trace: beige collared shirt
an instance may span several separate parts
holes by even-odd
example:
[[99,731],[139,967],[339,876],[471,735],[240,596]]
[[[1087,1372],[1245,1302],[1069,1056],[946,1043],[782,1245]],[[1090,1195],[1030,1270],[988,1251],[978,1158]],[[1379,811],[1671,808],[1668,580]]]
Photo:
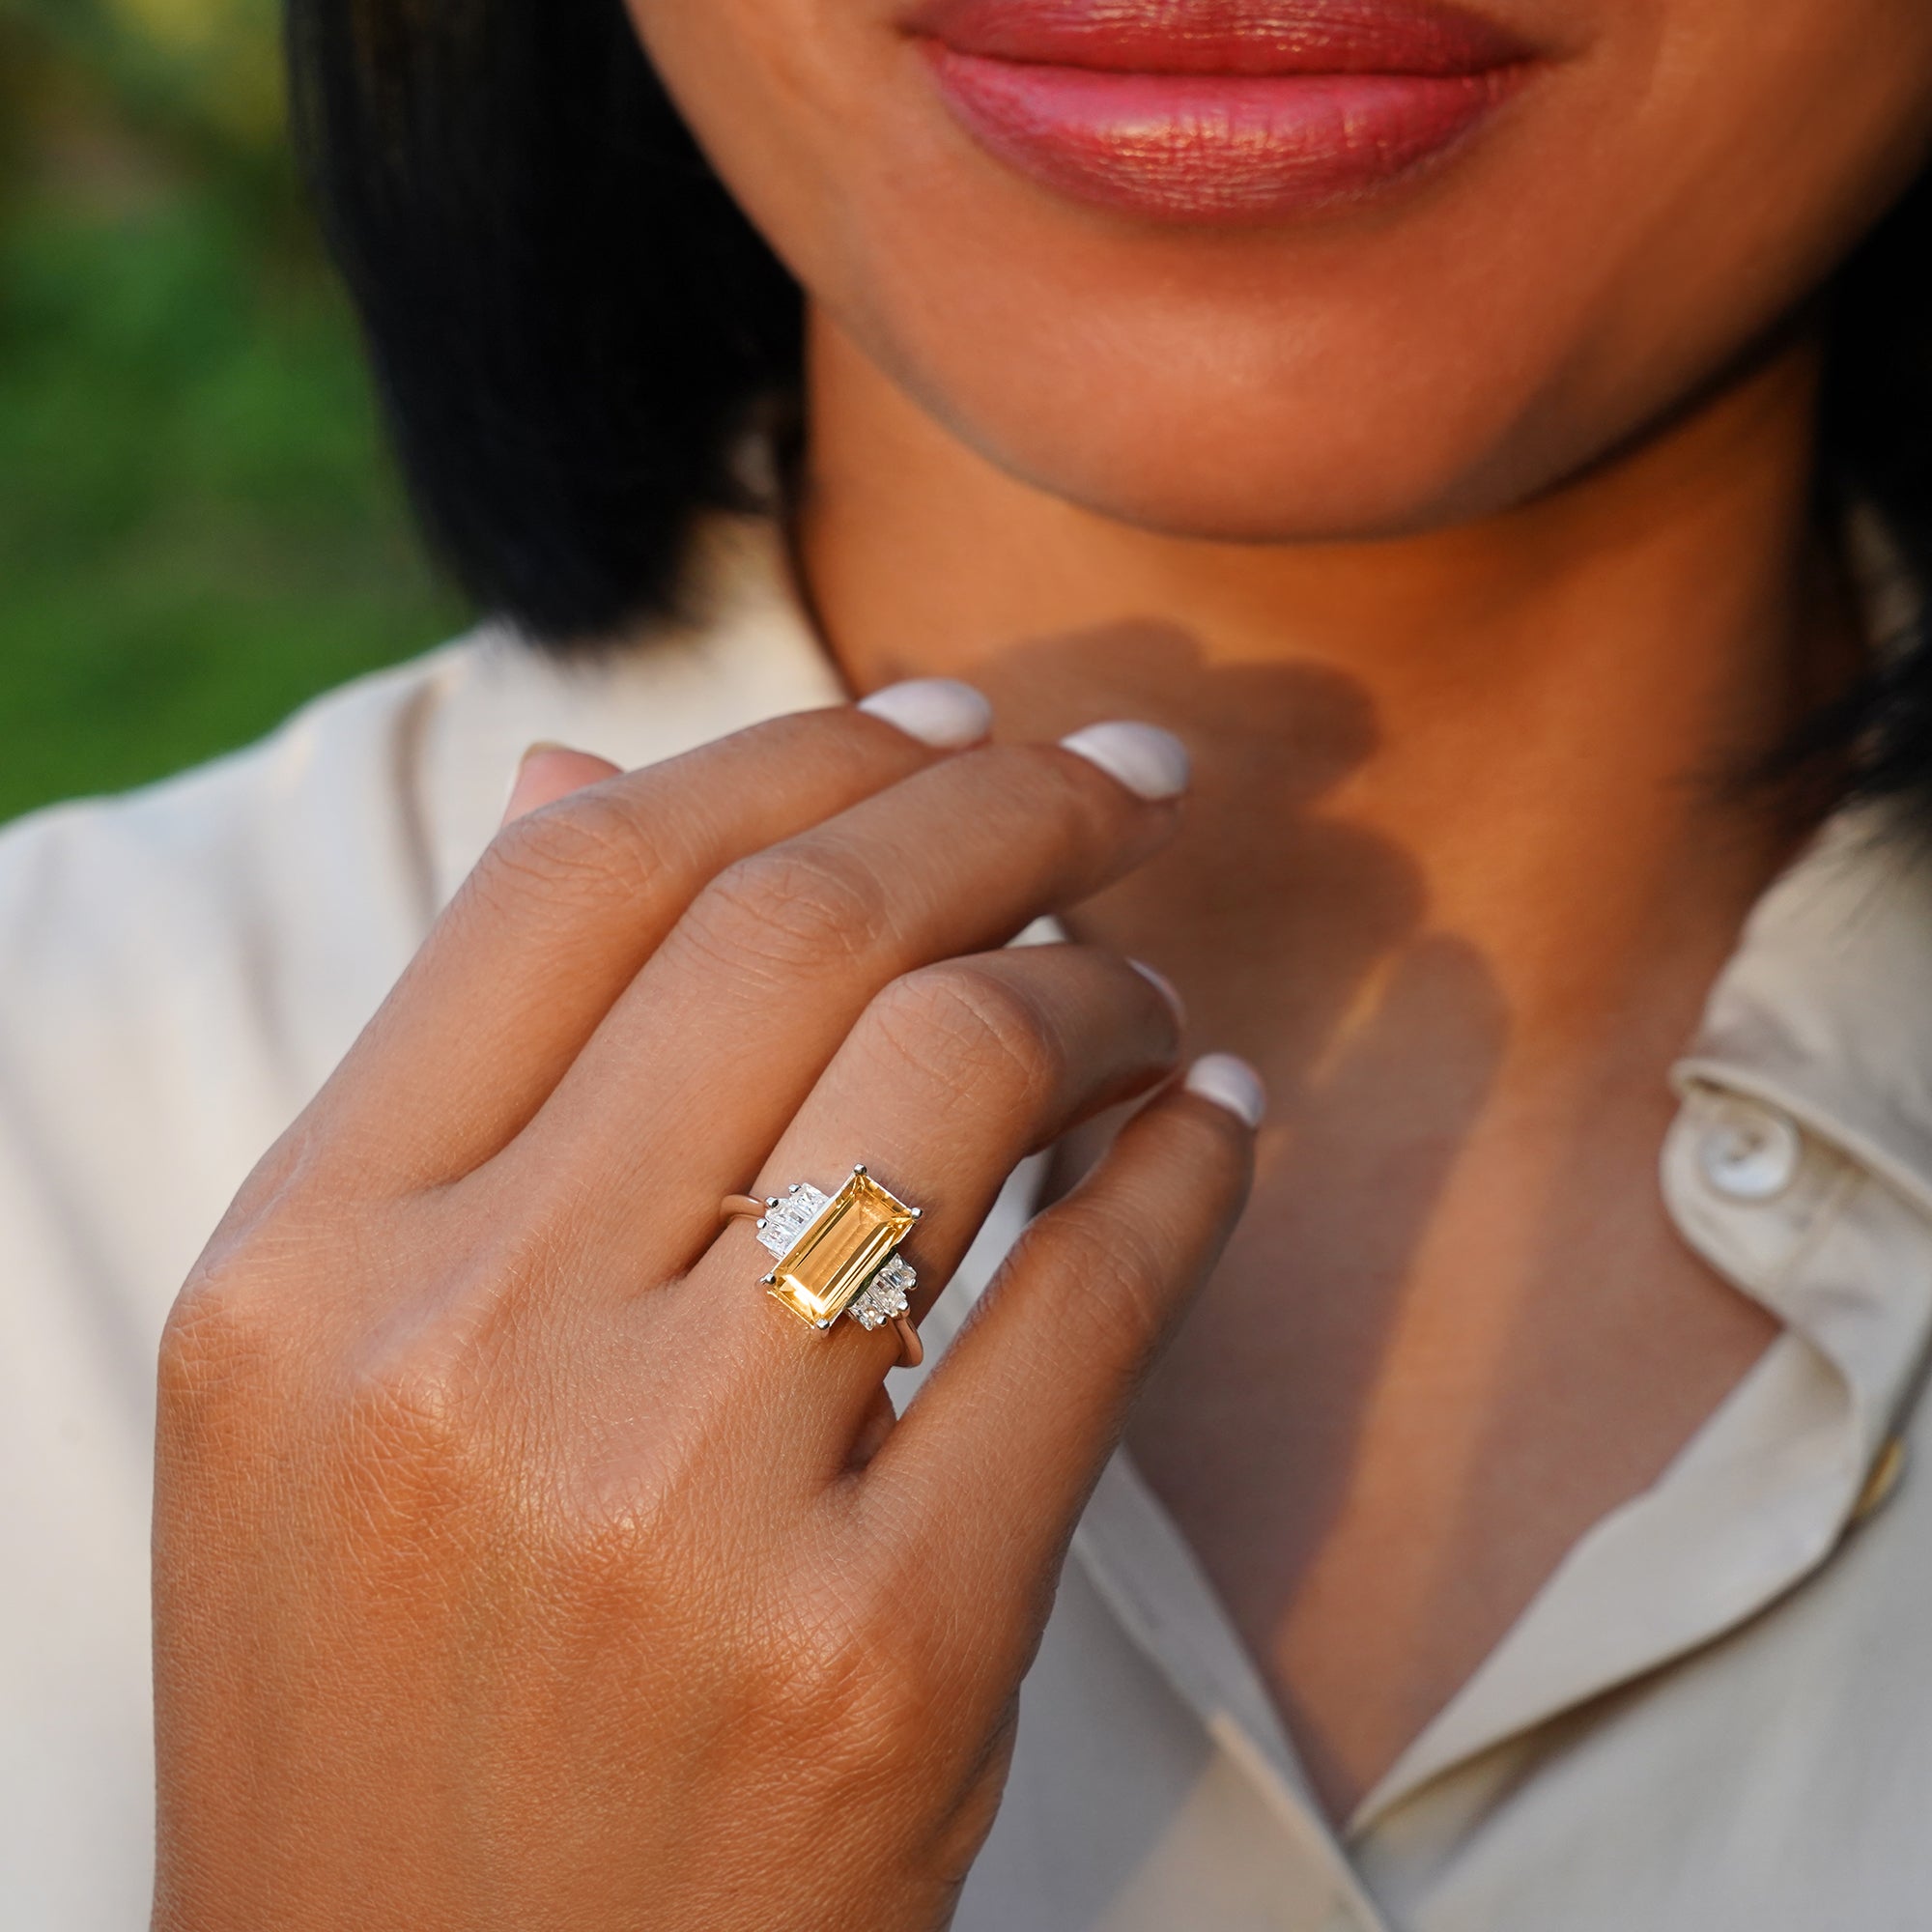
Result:
[[[1683,1235],[1786,1332],[1656,1485],[1585,1534],[1512,1631],[1337,1834],[1324,1823],[1259,1679],[1185,1546],[1122,1456],[1095,1492],[1025,1698],[1007,1803],[959,1909],[960,1932],[1920,1932],[1932,1926],[1932,1484],[1914,1473],[1932,1447],[1918,1392],[1932,1318],[1932,863],[1848,814],[1765,896],[1676,1075],[1683,1105],[1661,1154],[1662,1188]],[[710,616],[607,664],[565,668],[487,633],[328,696],[258,748],[128,799],[58,808],[0,834],[0,1925],[12,1932],[125,1932],[146,1922],[151,1821],[146,1578],[153,1350],[174,1289],[251,1163],[327,1075],[494,831],[514,758],[533,738],[564,739],[636,765],[839,693],[757,527],[720,526],[709,534]],[[1023,1169],[926,1330],[941,1345],[1027,1212],[1031,1176]]]

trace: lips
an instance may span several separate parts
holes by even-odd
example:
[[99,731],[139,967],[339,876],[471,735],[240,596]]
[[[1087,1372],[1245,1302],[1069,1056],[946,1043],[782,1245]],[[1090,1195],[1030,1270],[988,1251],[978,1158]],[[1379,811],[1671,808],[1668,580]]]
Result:
[[1205,226],[1268,223],[1360,199],[1416,171],[1466,139],[1532,71],[1533,51],[1488,19],[1426,0],[927,0],[908,21],[950,110],[985,150],[1051,190],[1143,218]]

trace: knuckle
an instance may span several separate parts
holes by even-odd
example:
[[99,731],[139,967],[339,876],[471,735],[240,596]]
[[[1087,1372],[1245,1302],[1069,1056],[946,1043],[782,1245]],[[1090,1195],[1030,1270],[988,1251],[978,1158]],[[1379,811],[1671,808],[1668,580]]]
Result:
[[519,1228],[483,1234],[458,1261],[433,1239],[419,1254],[418,1293],[397,1303],[389,1320],[361,1323],[336,1359],[334,1406],[339,1434],[354,1454],[372,1449],[380,1461],[401,1451],[454,1464],[481,1452],[489,1435],[487,1423],[501,1395],[526,1379],[527,1352],[543,1347],[543,1335],[530,1320],[530,1291],[547,1266],[547,1236],[529,1239]]
[[516,820],[494,838],[469,881],[469,893],[494,910],[526,910],[530,904],[597,905],[614,901],[632,904],[660,888],[665,868],[656,840],[646,837],[625,801],[601,788],[590,788]]
[[[294,1472],[377,1499],[408,1470],[418,1484],[425,1472],[455,1468],[474,1448],[475,1395],[493,1354],[503,1286],[490,1264],[452,1276],[394,1219],[319,1231],[309,1215],[282,1210],[257,1219],[245,1232],[213,1243],[174,1303],[158,1348],[157,1393],[163,1429],[172,1449],[212,1469],[268,1452]],[[360,1276],[355,1257],[368,1250],[381,1250],[392,1264],[342,1294],[318,1293],[321,1284],[346,1271]],[[370,1292],[409,1278],[413,1289],[382,1299],[372,1320]]]
[[157,1393],[164,1422],[194,1423],[237,1394],[274,1376],[289,1351],[290,1338],[269,1296],[246,1271],[203,1262],[180,1292],[165,1321],[159,1345]]
[[867,1676],[867,1659],[853,1621],[840,1612],[826,1616],[801,1616],[786,1633],[782,1646],[763,1660],[758,1673],[761,1704],[782,1731],[794,1737],[832,1738],[841,1734],[859,1697],[863,1695]]
[[847,1763],[875,1769],[914,1753],[928,1737],[933,1687],[930,1672],[899,1638],[892,1605],[841,1598],[798,1615],[785,1632],[785,1641],[760,1670],[760,1708],[788,1749],[810,1748],[820,1763]]
[[446,1335],[418,1335],[400,1345],[376,1349],[351,1365],[339,1405],[340,1433],[355,1453],[370,1453],[378,1463],[388,1463],[404,1448],[437,1463],[460,1462],[467,1433],[466,1420],[477,1380],[473,1351]]
[[501,1450],[500,1431],[490,1426],[483,1350],[432,1324],[430,1330],[341,1361],[314,1416],[317,1463],[330,1492],[346,1504],[343,1517],[384,1560],[433,1547],[452,1523],[497,1517],[512,1496],[528,1497],[533,1485],[518,1480]]
[[934,1685],[932,1670],[901,1643],[886,1640],[891,1627],[883,1622],[872,1632],[860,1659],[843,1717],[844,1734],[855,1760],[869,1767],[903,1762],[930,1748]]
[[873,867],[831,841],[798,841],[766,850],[733,864],[707,887],[694,910],[694,924],[706,950],[738,967],[762,965],[779,970],[820,969],[827,963],[863,957],[880,945],[891,922],[891,894]]
[[869,1025],[878,1043],[905,1069],[955,1091],[977,1092],[997,1097],[1003,1105],[1024,1111],[1043,1104],[1057,1083],[1062,1056],[1061,1041],[1046,1012],[1017,980],[963,960],[927,966],[892,983],[873,1001]]
[[1075,1200],[1064,1204],[1021,1237],[1031,1263],[1037,1262],[1066,1286],[1054,1312],[1056,1321],[1083,1324],[1094,1333],[1095,1360],[1119,1359],[1137,1365],[1165,1334],[1176,1301],[1170,1269],[1141,1222],[1104,1214]]
[[180,1418],[258,1384],[279,1381],[307,1348],[314,1301],[309,1280],[324,1251],[316,1231],[318,1201],[328,1197],[325,1140],[309,1130],[304,1117],[268,1151],[238,1194],[178,1293],[163,1323],[157,1355],[158,1394],[164,1412]]

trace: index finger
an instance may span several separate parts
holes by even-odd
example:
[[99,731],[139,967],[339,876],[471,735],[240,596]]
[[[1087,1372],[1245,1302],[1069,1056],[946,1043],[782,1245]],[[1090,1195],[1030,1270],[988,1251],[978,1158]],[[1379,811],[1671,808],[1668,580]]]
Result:
[[701,889],[739,859],[838,814],[985,735],[991,712],[978,692],[951,680],[920,680],[876,694],[862,705],[775,718],[661,763],[576,789],[514,819],[497,835],[331,1084],[331,1120],[364,1145],[382,1148],[384,1167],[404,1186],[454,1179],[497,1152],[526,1123],[620,995]]

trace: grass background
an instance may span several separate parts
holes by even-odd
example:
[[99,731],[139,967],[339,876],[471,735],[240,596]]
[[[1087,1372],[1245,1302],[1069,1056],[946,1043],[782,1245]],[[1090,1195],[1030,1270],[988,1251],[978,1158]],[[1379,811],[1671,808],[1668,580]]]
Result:
[[313,692],[437,642],[465,619],[422,559],[383,453],[351,321],[301,206],[285,152],[274,0],[0,0],[0,819],[55,798],[140,783],[258,736]]

